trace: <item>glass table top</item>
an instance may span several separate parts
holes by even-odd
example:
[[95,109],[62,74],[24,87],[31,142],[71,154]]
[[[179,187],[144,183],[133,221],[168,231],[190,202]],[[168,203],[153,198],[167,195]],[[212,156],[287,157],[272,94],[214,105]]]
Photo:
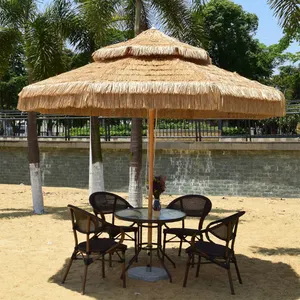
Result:
[[174,222],[179,221],[185,218],[186,214],[183,212],[178,210],[170,209],[161,209],[159,217],[154,217],[153,215],[151,220],[148,219],[148,208],[136,208],[134,209],[126,209],[118,211],[115,214],[116,217],[122,220],[123,220],[140,223],[159,223]]

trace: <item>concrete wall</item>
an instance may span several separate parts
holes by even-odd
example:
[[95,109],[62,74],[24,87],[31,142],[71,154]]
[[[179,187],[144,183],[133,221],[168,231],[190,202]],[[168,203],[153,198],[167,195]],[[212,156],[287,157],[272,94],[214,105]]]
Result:
[[[166,193],[175,194],[199,193],[206,195],[230,195],[267,197],[295,197],[300,198],[300,143],[211,143],[157,142],[155,173],[167,176],[167,188]],[[88,143],[80,142],[40,142],[43,186],[63,186],[88,188]],[[105,181],[106,189],[112,191],[127,191],[128,187],[129,143],[115,143],[103,143],[103,150]],[[29,184],[29,178],[26,142],[0,142],[0,183],[17,184]],[[145,167],[146,150],[144,153],[144,159],[143,166]],[[145,169],[142,176],[145,177]]]

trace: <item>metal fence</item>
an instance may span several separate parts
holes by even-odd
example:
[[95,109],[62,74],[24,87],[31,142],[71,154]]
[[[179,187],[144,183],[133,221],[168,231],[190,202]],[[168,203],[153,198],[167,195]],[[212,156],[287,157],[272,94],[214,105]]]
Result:
[[[183,120],[161,119],[157,120],[155,127],[155,131],[157,139],[186,139],[199,141],[212,140],[220,140],[231,137],[236,138],[243,138],[247,140],[251,140],[257,138],[300,138],[300,126],[298,126],[298,118],[300,120],[300,100],[292,103],[287,110],[287,115],[293,116],[293,121],[289,126],[280,123],[248,120]],[[47,115],[43,115],[37,114],[37,133],[40,138],[59,139],[67,140],[88,138],[90,131],[90,117]],[[27,138],[27,114],[17,111],[0,111],[0,138]],[[106,141],[129,139],[131,134],[131,119],[127,118],[103,118],[99,117],[100,133],[102,139]],[[147,120],[143,119],[143,136],[147,136]]]

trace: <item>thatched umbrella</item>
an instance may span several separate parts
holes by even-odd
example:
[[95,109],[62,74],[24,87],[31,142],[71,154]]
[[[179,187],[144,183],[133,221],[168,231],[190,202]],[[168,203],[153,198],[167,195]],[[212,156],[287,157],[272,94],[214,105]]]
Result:
[[[154,133],[153,126],[156,112],[159,118],[171,118],[190,119],[194,118],[245,119],[260,119],[285,115],[285,100],[283,94],[275,89],[245,78],[235,73],[229,72],[212,65],[210,57],[206,51],[180,42],[155,29],[150,29],[128,41],[99,49],[93,55],[94,62],[82,67],[25,87],[19,95],[18,109],[24,111],[34,111],[43,113],[76,115],[99,116],[148,117],[149,140],[148,144],[149,166],[149,186],[148,215],[152,217],[151,205],[152,201],[153,157],[154,152],[153,143]],[[151,230],[148,242],[151,241]]]

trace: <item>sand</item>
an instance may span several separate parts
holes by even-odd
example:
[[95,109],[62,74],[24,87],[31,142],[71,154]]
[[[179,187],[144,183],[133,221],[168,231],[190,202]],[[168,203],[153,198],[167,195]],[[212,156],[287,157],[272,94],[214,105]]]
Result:
[[[185,252],[178,258],[176,249],[169,245],[167,252],[177,264],[176,270],[169,263],[167,265],[173,277],[173,284],[166,280],[150,283],[127,278],[127,289],[122,289],[122,283],[119,278],[121,267],[116,261],[111,269],[106,263],[106,279],[101,278],[101,262],[97,261],[89,267],[86,289],[86,295],[82,296],[80,292],[83,267],[82,261],[75,261],[65,284],[60,283],[64,269],[72,252],[74,245],[70,219],[66,207],[69,203],[91,211],[88,201],[88,191],[83,189],[43,187],[46,215],[32,215],[32,209],[30,187],[23,185],[0,185],[0,217],[1,221],[0,244],[0,260],[1,264],[0,281],[0,299],[30,299],[34,300],[49,299],[173,299],[181,299],[256,299],[291,300],[300,299],[300,236],[299,232],[300,208],[300,199],[247,198],[243,197],[210,197],[214,207],[204,224],[229,215],[237,210],[246,210],[239,227],[236,243],[236,252],[243,283],[239,285],[234,268],[232,271],[236,295],[231,297],[226,271],[213,265],[201,265],[199,278],[195,278],[195,269],[190,270],[187,288],[182,287],[186,258]],[[164,195],[163,204],[169,203],[176,196]],[[132,244],[128,243],[127,259],[133,255]],[[187,226],[197,227],[197,221],[188,219]],[[137,265],[142,265],[146,261],[145,252]]]

